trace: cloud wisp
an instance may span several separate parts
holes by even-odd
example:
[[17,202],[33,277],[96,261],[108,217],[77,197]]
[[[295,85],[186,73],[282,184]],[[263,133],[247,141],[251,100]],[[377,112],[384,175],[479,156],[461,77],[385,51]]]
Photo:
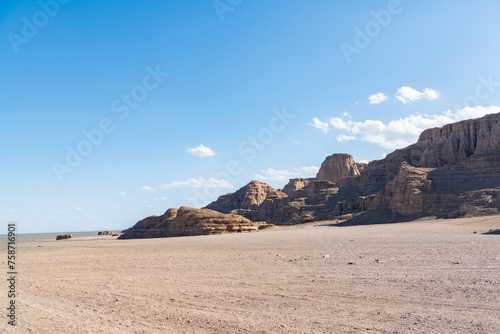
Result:
[[387,100],[388,100],[388,98],[385,94],[381,93],[377,93],[377,94],[370,95],[368,98],[369,104],[378,104],[383,102]]
[[402,87],[398,89],[395,97],[400,101],[405,104],[423,99],[431,100],[435,100],[439,98],[440,94],[439,92],[433,89],[427,88],[420,92],[410,87],[406,86],[402,86]]
[[205,179],[201,177],[196,178],[192,178],[188,180],[184,181],[174,181],[170,183],[160,186],[165,189],[175,187],[179,187],[200,188],[219,188],[230,189],[234,187],[230,182],[224,179],[219,179],[211,178]]
[[201,144],[200,145],[194,148],[189,148],[188,147],[187,152],[193,155],[195,155],[199,157],[210,157],[215,155],[216,154],[213,150],[208,147],[205,146]]
[[296,168],[292,171],[288,170],[282,170],[270,168],[265,169],[255,175],[255,178],[261,181],[274,181],[282,183],[286,183],[292,178],[301,178],[314,177],[319,170],[319,167],[313,166],[305,167]]
[[401,148],[416,142],[419,136],[425,129],[442,126],[451,123],[467,119],[482,117],[487,114],[500,112],[500,107],[496,106],[485,107],[480,106],[476,107],[466,107],[456,111],[448,110],[440,114],[415,114],[385,123],[379,120],[366,120],[361,122],[357,122],[336,117],[330,119],[326,131],[322,131],[326,134],[330,127],[344,133],[337,134],[337,142],[345,142],[353,140],[358,140],[378,145],[384,148],[391,149]]
[[329,124],[326,122],[321,121],[317,118],[314,118],[312,119],[313,123],[309,123],[309,125],[319,129],[320,130],[325,134],[328,132],[329,128]]

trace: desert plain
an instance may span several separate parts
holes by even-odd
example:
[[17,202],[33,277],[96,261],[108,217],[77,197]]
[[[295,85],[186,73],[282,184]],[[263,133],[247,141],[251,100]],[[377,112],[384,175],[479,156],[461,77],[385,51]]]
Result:
[[4,320],[0,328],[5,333],[246,333],[500,333],[500,236],[483,234],[491,229],[500,229],[500,216],[483,217],[339,227],[332,221],[318,222],[248,233],[156,239],[121,240],[109,236],[96,236],[59,241],[28,241],[19,243],[18,323],[14,330]]

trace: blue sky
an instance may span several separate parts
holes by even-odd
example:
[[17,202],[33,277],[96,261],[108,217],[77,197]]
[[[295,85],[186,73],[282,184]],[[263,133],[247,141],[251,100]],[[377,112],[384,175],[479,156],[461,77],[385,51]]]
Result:
[[0,211],[5,222],[17,221],[20,232],[78,231],[127,228],[148,215],[161,214],[171,207],[205,205],[222,194],[229,193],[257,178],[278,188],[290,177],[312,177],[326,156],[335,153],[351,153],[357,161],[371,161],[415,141],[422,129],[463,119],[500,111],[500,45],[498,41],[500,3],[496,1],[313,1],[284,0],[270,1],[116,1],[41,1],[3,1],[0,7],[0,76],[2,183]]

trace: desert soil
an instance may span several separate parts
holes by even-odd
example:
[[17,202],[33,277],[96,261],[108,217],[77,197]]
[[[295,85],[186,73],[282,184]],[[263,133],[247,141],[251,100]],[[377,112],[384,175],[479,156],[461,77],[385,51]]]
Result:
[[[104,236],[49,242],[26,242],[19,245],[18,322],[16,333],[292,333],[500,333],[500,235],[483,235],[488,229],[500,229],[500,216],[476,218],[345,227],[327,226],[333,222],[321,222],[260,232],[256,233],[140,240],[118,240],[114,237]],[[5,317],[0,326],[0,332],[12,333]],[[2,293],[2,308],[7,305],[6,293]]]

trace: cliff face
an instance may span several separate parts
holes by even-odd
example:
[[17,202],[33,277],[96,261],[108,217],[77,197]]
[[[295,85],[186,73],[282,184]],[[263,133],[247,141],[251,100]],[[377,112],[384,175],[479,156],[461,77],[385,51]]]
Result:
[[354,160],[352,156],[348,154],[334,154],[327,157],[322,164],[316,176],[316,180],[325,180],[333,182],[337,182],[348,177],[352,176],[356,176],[360,174],[358,167]]
[[294,224],[317,220],[329,219],[348,214],[369,216],[376,213],[387,219],[396,219],[407,216],[424,216],[455,217],[494,214],[499,212],[500,206],[500,114],[492,114],[482,118],[463,121],[424,131],[416,144],[395,151],[383,159],[364,164],[356,164],[349,154],[335,154],[325,159],[315,180],[309,180],[308,184],[291,191],[298,181],[292,181],[284,188],[289,196],[275,197],[271,200],[265,200],[250,210],[238,204],[224,208],[230,212],[239,213],[251,219],[257,219],[276,224]]
[[232,233],[253,232],[257,232],[258,228],[249,220],[241,216],[230,214],[223,214],[212,210],[204,209],[197,209],[186,207],[182,207],[179,209],[169,209],[163,216],[153,216],[145,218],[137,223],[118,238],[119,239],[152,238],[204,235]]
[[284,187],[282,191],[284,193],[288,195],[292,194],[296,191],[304,188],[310,184],[314,179],[315,178],[294,178],[289,180],[289,181]]
[[256,180],[254,180],[234,193],[220,196],[218,200],[209,204],[205,208],[224,213],[229,213],[236,209],[249,210],[255,210],[265,201],[272,201],[281,199],[288,196],[284,193],[264,183]]

